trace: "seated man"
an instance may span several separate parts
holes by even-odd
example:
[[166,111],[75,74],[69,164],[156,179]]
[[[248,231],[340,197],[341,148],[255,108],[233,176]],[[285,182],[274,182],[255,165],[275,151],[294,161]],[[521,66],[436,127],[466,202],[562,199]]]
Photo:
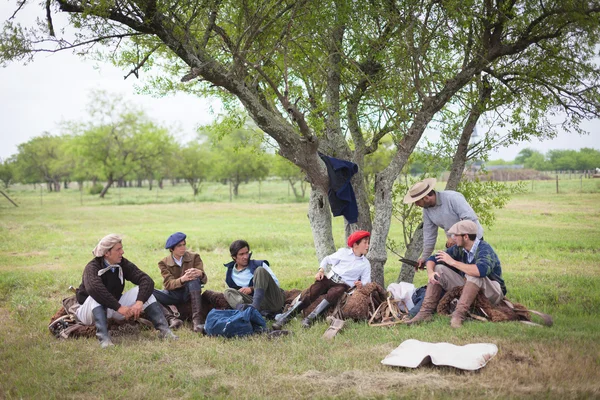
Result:
[[448,291],[457,286],[464,286],[462,293],[451,319],[451,327],[456,328],[461,326],[470,307],[481,289],[493,305],[500,303],[507,291],[502,276],[501,265],[497,255],[488,243],[477,238],[478,225],[470,220],[461,220],[454,225],[448,230],[456,244],[445,251],[438,251],[436,255],[430,257],[426,262],[428,281],[425,297],[420,310],[407,324],[414,324],[430,319],[442,296],[443,289]]
[[[94,258],[84,267],[82,282],[77,291],[76,297],[80,306],[76,312],[77,317],[82,324],[89,325],[95,322],[98,339],[102,348],[113,346],[108,330],[108,323],[107,318],[122,319],[138,318],[143,310],[159,332],[161,338],[168,338],[177,339],[168,326],[162,310],[152,294],[154,286],[153,280],[135,265],[123,257],[124,253],[120,235],[110,234],[101,239],[93,251]],[[125,279],[137,285],[139,285],[123,293]]]
[[[158,264],[163,280],[164,289],[160,290],[154,289],[154,295],[158,302],[165,306],[182,304],[191,300],[193,332],[202,332],[204,323],[201,319],[201,285],[207,283],[207,277],[203,270],[203,263],[199,254],[186,251],[186,235],[181,232],[177,232],[169,236],[164,247],[169,250],[171,254],[163,259]],[[174,320],[169,327],[176,328],[181,324],[181,320]]]
[[[273,325],[273,329],[280,329],[299,312],[306,308],[322,294],[326,294],[325,299],[301,322],[304,328],[310,327],[315,318],[325,310],[329,305],[335,303],[352,286],[359,288],[363,285],[371,282],[371,269],[370,262],[365,256],[369,248],[370,233],[366,231],[356,231],[350,235],[347,242],[348,247],[340,249],[336,252],[326,257],[321,261],[319,270],[315,277],[316,281],[310,287],[304,296],[287,312],[279,316]],[[328,265],[332,266],[330,271],[326,274],[325,269]]]
[[285,298],[284,292],[279,286],[279,282],[270,267],[268,261],[264,260],[252,260],[249,245],[245,240],[236,240],[230,246],[230,254],[233,260],[225,265],[227,268],[225,280],[229,288],[224,291],[225,298],[232,308],[241,309],[245,308],[244,304],[249,304],[263,314],[272,314],[280,312],[284,308]]

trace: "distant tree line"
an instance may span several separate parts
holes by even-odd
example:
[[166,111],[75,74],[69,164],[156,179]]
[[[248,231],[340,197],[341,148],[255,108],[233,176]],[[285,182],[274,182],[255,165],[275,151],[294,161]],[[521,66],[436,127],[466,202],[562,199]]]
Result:
[[496,160],[485,163],[488,165],[522,165],[526,168],[542,171],[593,170],[600,167],[600,151],[592,148],[583,148],[579,150],[551,150],[544,154],[542,152],[529,148],[525,148],[519,152],[517,156],[513,161]]

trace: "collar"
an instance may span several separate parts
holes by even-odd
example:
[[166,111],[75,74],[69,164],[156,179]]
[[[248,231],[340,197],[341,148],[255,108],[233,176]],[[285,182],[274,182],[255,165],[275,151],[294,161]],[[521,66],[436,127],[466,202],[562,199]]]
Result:
[[463,250],[467,255],[469,259],[469,263],[471,261],[477,250],[480,240],[479,238],[476,238],[470,251],[467,251],[463,246]]
[[[170,254],[169,255],[166,259],[165,265],[170,266],[170,267],[175,266],[179,266],[175,261],[173,256],[174,255]],[[187,250],[182,257],[182,264],[191,260],[192,256]]]

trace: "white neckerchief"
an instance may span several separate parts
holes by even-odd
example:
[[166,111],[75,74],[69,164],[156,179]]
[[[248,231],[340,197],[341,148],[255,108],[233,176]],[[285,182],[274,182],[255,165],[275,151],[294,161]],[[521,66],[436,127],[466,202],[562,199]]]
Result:
[[119,278],[122,285],[124,281],[122,267],[118,264],[110,265],[105,259],[103,264],[107,265],[106,267],[98,271],[98,276],[101,276],[113,268],[118,268],[119,272]]

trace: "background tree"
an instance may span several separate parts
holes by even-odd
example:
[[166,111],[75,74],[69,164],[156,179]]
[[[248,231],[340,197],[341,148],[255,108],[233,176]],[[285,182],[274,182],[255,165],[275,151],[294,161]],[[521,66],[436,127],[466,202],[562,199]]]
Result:
[[10,185],[14,182],[15,176],[14,168],[15,166],[15,161],[13,157],[4,159],[4,160],[0,159],[0,180],[3,184],[5,189],[8,189]]
[[106,184],[100,194],[102,199],[114,182],[132,178],[138,171],[143,170],[145,174],[149,174],[169,153],[169,147],[172,140],[167,131],[150,121],[144,113],[138,110],[133,110],[117,98],[112,98],[106,93],[95,93],[90,104],[90,113],[93,121],[78,126],[80,133],[76,138],[81,157],[86,160],[89,168],[99,172],[100,178],[105,180]]
[[48,133],[33,138],[29,141],[18,146],[18,153],[15,165],[18,171],[20,181],[26,183],[32,183],[45,182],[49,191],[60,191],[62,182],[68,178],[72,167],[71,160],[67,155],[67,141],[69,140],[67,136],[54,136]]
[[201,185],[209,176],[214,165],[214,158],[207,145],[194,142],[190,142],[177,152],[174,175],[185,180],[189,183],[193,191],[194,196],[197,196],[200,191]]
[[288,160],[276,154],[271,156],[270,170],[271,174],[280,178],[288,182],[293,192],[294,196],[297,200],[305,198],[306,192],[308,186],[305,179],[305,175],[302,170]]
[[261,180],[267,177],[269,172],[268,160],[262,147],[263,139],[263,133],[248,126],[239,126],[237,121],[226,118],[223,120],[215,123],[205,128],[206,133],[210,138],[212,144],[213,160],[212,175],[214,179],[230,186],[230,198],[239,196],[239,185],[254,180]]

